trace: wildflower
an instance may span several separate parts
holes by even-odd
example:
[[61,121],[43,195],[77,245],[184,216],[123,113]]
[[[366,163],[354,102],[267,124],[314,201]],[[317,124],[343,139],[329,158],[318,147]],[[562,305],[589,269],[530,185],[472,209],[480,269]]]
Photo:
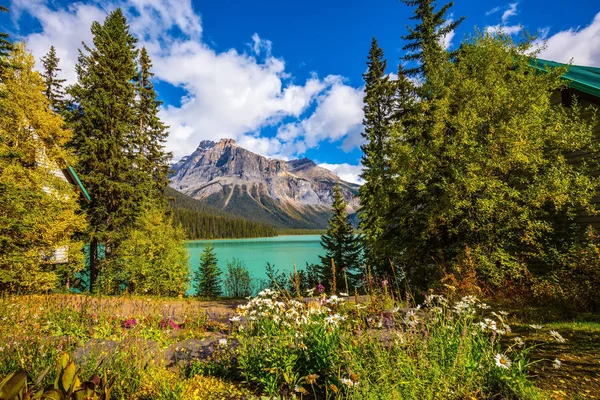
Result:
[[557,331],[551,330],[549,333],[552,337],[554,339],[559,343],[566,343],[567,340],[560,335]]
[[413,327],[417,325],[419,321],[418,316],[413,312],[415,311],[408,311],[406,314],[405,319],[405,323],[410,326]]
[[122,325],[124,329],[130,329],[136,326],[137,324],[137,320],[132,318],[124,321]]
[[357,382],[352,381],[351,379],[345,378],[341,378],[340,381],[343,384],[349,387],[354,387],[359,385],[359,383]]
[[325,288],[320,282],[317,287],[317,290],[320,294],[323,293],[323,292]]
[[505,369],[509,369],[510,368],[512,363],[510,359],[506,356],[503,354],[497,354],[495,357],[495,362],[497,367]]
[[306,383],[312,385],[316,383],[316,381],[319,377],[319,375],[315,374],[308,374],[306,378]]
[[218,342],[220,346],[225,347],[229,344],[228,343],[227,339],[223,338],[222,340],[221,338]]
[[553,367],[556,369],[560,369],[562,365],[561,361],[559,359],[555,359],[553,362]]
[[509,313],[505,311],[499,311],[499,313],[503,316],[507,316]]
[[381,284],[383,288],[387,287],[388,283],[388,281],[386,280],[382,280]]
[[294,388],[294,391],[300,393],[304,395],[308,395],[310,393],[307,390],[300,386],[296,385]]
[[514,343],[520,347],[523,347],[525,343],[523,339],[520,337],[516,337],[512,339],[514,340],[512,341],[516,342]]
[[312,297],[315,290],[315,288],[310,288],[312,289],[309,289],[306,291],[308,296],[311,297]]
[[341,292],[340,295],[342,297],[349,297],[349,294],[344,292]]
[[490,308],[490,306],[485,303],[479,303],[481,304],[477,304],[477,307],[481,309],[485,310]]
[[240,321],[241,317],[236,315],[237,316],[233,316],[229,319],[230,321],[231,322],[236,322]]
[[543,329],[543,326],[536,324],[530,324],[529,327],[533,328],[531,329],[539,330]]

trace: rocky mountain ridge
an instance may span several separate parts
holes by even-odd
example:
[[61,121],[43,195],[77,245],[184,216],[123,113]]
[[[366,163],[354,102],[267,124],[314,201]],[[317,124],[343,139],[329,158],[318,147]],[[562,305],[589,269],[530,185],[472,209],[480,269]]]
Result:
[[356,195],[360,186],[342,180],[329,170],[318,166],[312,161],[306,158],[288,161],[266,158],[241,147],[232,139],[223,139],[218,142],[203,140],[191,155],[184,157],[172,166],[171,187],[194,198],[221,209],[256,221],[265,222],[281,227],[304,228],[322,228],[326,226],[330,215],[333,187],[338,181],[348,205],[348,212],[354,215],[359,205]]

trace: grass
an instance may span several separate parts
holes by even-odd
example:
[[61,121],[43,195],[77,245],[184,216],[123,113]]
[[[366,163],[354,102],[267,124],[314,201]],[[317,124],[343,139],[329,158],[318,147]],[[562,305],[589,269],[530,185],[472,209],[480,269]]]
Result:
[[541,307],[525,306],[513,306],[515,332],[521,332],[528,331],[529,324],[539,324],[543,326],[542,330],[531,332],[526,339],[531,343],[540,343],[551,329],[558,331],[568,340],[564,343],[554,343],[549,346],[537,348],[530,354],[533,361],[541,359],[556,358],[561,361],[561,368],[557,369],[540,366],[535,366],[531,371],[533,375],[532,380],[537,386],[547,391],[552,398],[559,399],[600,399],[600,316],[596,314],[586,313],[566,312],[562,309],[550,306]]
[[[82,380],[95,373],[114,376],[113,399],[183,399],[250,398],[263,395],[278,395],[301,398],[378,399],[496,398],[543,399],[595,399],[600,391],[600,323],[593,314],[562,318],[559,310],[496,305],[493,309],[509,309],[509,316],[493,315],[475,300],[455,299],[447,304],[429,304],[418,310],[400,308],[382,294],[343,301],[339,298],[315,296],[308,304],[284,296],[275,298],[267,291],[257,301],[224,301],[203,302],[192,299],[173,299],[134,297],[99,297],[80,295],[9,296],[0,299],[0,378],[22,368],[28,371],[32,380],[51,367],[40,385],[52,384],[55,376],[54,366],[63,351],[74,355],[92,341],[107,340],[116,344],[77,360]],[[215,330],[230,336],[226,344],[217,346],[211,357],[191,364],[167,365],[162,361],[165,350],[185,340],[210,338]],[[497,367],[497,354],[505,354],[513,362],[509,370]],[[550,339],[549,330],[558,330],[567,340],[564,344]],[[514,345],[515,336],[524,337],[525,349]],[[228,323],[239,305],[239,321]],[[563,363],[560,369],[553,368],[552,360],[558,358]],[[501,332],[504,322],[512,326],[512,333]],[[538,330],[528,327],[533,323],[543,324],[543,329]]]

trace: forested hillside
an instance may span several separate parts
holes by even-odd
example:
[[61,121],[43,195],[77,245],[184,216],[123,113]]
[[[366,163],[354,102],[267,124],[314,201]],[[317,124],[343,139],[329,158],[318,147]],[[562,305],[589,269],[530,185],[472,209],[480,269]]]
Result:
[[260,223],[233,216],[215,207],[210,206],[177,191],[171,188],[167,187],[165,192],[171,206],[174,221],[179,222],[185,231],[188,239],[244,238],[253,237],[261,237],[276,236],[277,232],[276,228],[270,225]]

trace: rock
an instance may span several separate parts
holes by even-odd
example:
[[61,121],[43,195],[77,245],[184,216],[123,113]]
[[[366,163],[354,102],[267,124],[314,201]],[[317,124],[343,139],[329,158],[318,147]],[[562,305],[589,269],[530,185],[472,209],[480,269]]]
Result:
[[228,338],[226,334],[214,333],[207,338],[202,340],[194,339],[189,339],[175,343],[165,350],[164,355],[165,362],[169,365],[189,365],[192,361],[209,359],[214,352],[218,345],[220,339],[227,339],[229,346],[236,348],[238,344],[237,339]]

